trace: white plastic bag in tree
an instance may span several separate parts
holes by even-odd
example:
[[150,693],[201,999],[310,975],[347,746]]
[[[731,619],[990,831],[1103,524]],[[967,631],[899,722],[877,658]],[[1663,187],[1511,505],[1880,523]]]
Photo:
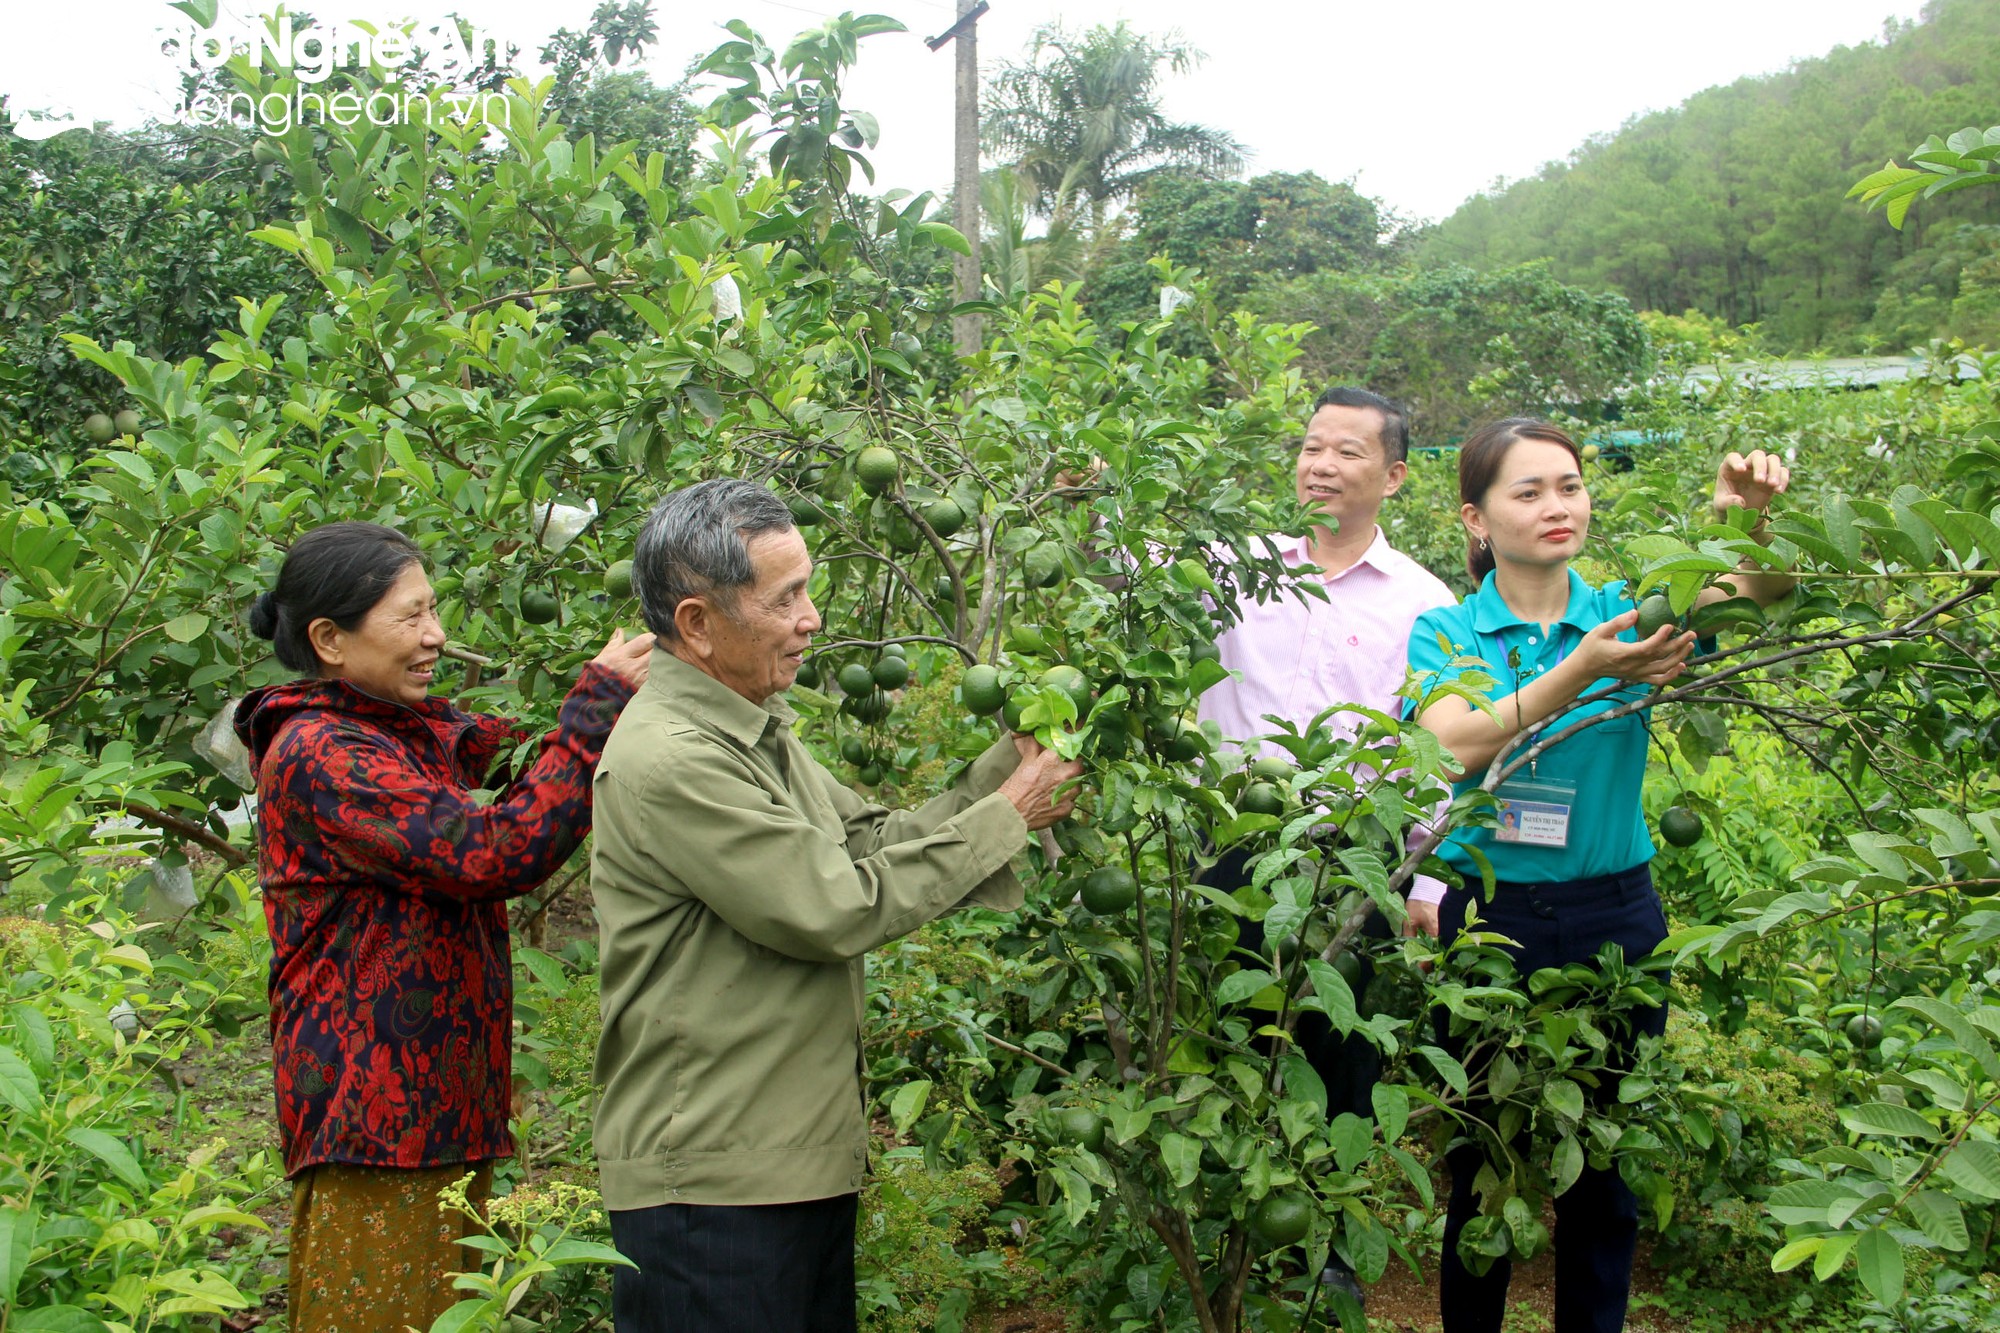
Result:
[[740,289],[733,276],[725,274],[716,279],[712,286],[715,318],[719,321],[738,319],[742,314],[742,299]]
[[195,753],[236,786],[245,791],[254,791],[255,785],[248,753],[233,728],[233,715],[241,698],[231,698],[203,728],[191,744]]
[[140,1027],[140,1020],[134,1007],[127,1001],[121,1000],[110,1009],[107,1016],[112,1027],[118,1032],[128,1038],[136,1036]]
[[597,516],[597,508],[594,499],[589,499],[584,506],[580,507],[551,502],[539,510],[532,511],[531,533],[539,545],[552,552],[559,552],[574,540]]
[[1167,320],[1177,308],[1193,299],[1192,294],[1170,284],[1161,289],[1159,300],[1159,318]]
[[174,920],[183,916],[197,905],[192,868],[184,862],[170,865],[164,858],[154,858],[148,865],[149,878],[142,915],[154,920]]

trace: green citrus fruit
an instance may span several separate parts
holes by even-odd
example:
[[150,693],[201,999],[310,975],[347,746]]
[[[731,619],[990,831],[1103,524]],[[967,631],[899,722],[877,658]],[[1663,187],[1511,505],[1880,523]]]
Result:
[[856,662],[849,662],[840,667],[835,678],[842,691],[847,695],[854,696],[866,694],[874,688],[875,683],[873,674],[867,665]]
[[1191,645],[1188,651],[1188,655],[1190,664],[1202,661],[1214,661],[1219,662],[1220,658],[1219,646],[1210,642],[1198,642]]
[[934,502],[924,508],[923,513],[925,521],[940,538],[948,538],[963,528],[966,518],[964,510],[953,500],[946,498]]
[[1258,1205],[1251,1219],[1251,1225],[1256,1234],[1273,1247],[1295,1244],[1305,1237],[1309,1229],[1313,1211],[1311,1204],[1301,1194],[1272,1194]]
[[816,690],[822,685],[823,674],[817,660],[807,659],[802,662],[795,676],[795,683]]
[[900,464],[896,454],[885,446],[875,445],[862,449],[856,461],[857,477],[863,489],[871,495],[883,494],[893,486],[900,474]]
[[816,525],[824,521],[827,515],[824,510],[814,499],[802,494],[792,494],[785,499],[795,526],[803,528]]
[[1276,816],[1282,814],[1285,807],[1285,797],[1274,784],[1256,780],[1245,787],[1238,801],[1238,807],[1241,812]]
[[1879,1046],[1883,1036],[1883,1025],[1880,1019],[1874,1015],[1866,1013],[1857,1013],[1848,1019],[1844,1027],[1845,1035],[1852,1046],[1859,1050],[1872,1050]]
[[1601,451],[1599,446],[1594,443],[1585,443],[1580,450],[1580,454],[1583,461],[1595,461],[1599,456]]
[[1162,754],[1168,759],[1175,762],[1191,762],[1201,757],[1206,749],[1206,740],[1198,726],[1181,717],[1172,717],[1160,729]]
[[976,664],[965,671],[960,683],[960,695],[965,707],[976,715],[988,715],[1000,710],[1006,702],[1006,694],[1000,683],[998,669],[986,664]]
[[1652,594],[1639,605],[1636,632],[1640,639],[1649,638],[1661,628],[1675,624],[1678,618],[1674,614],[1671,602],[1665,594]]
[[1092,696],[1090,684],[1082,672],[1075,667],[1065,664],[1058,664],[1047,669],[1040,677],[1038,683],[1041,687],[1061,690],[1071,699],[1075,706],[1079,720],[1089,712]]
[[522,619],[532,624],[546,624],[555,620],[559,609],[557,599],[547,591],[537,588],[523,589],[519,599],[519,608]]
[[1056,542],[1044,541],[1028,549],[1022,559],[1023,582],[1029,588],[1048,588],[1060,582],[1064,573],[1063,548]]
[[851,765],[860,766],[868,762],[869,754],[868,748],[858,737],[850,736],[842,739],[839,745],[839,752],[842,759]]
[[603,580],[604,590],[610,597],[621,600],[632,596],[634,591],[633,572],[633,562],[629,559],[621,559],[606,568]]
[[1082,904],[1091,912],[1098,915],[1118,915],[1130,910],[1136,901],[1138,893],[1138,883],[1129,870],[1116,866],[1102,866],[1092,870],[1085,878],[1081,891]]
[[1023,712],[1028,701],[1024,691],[1010,691],[1004,701],[1001,710],[1002,723],[1009,731],[1018,733],[1023,730]]
[[891,642],[883,645],[881,652],[885,655],[903,659],[907,659],[907,646],[900,642]]
[[878,764],[870,763],[860,767],[856,778],[863,786],[877,786],[882,782],[884,775],[882,767]]
[[1063,1111],[1058,1119],[1062,1137],[1069,1142],[1092,1152],[1100,1151],[1105,1143],[1106,1123],[1103,1117],[1092,1111],[1082,1108],[1068,1108]]
[[1333,965],[1336,971],[1352,988],[1362,984],[1364,968],[1360,956],[1350,947],[1335,957]]
[[1699,841],[1703,833],[1703,824],[1699,816],[1682,806],[1676,805],[1664,812],[1659,821],[1659,830],[1664,841],[1677,848],[1687,848]]
[[886,654],[875,662],[872,668],[872,677],[875,685],[883,689],[899,689],[909,682],[911,672],[907,663],[902,657]]
[[118,435],[137,435],[142,423],[139,414],[130,408],[119,411],[113,418],[113,426]]
[[1288,783],[1296,771],[1291,761],[1281,757],[1265,755],[1256,759],[1250,767],[1250,776],[1259,781],[1280,784]]
[[850,694],[842,700],[841,710],[866,725],[876,725],[886,719],[893,708],[893,703],[887,694],[872,687],[872,679],[871,686],[866,692]]
[[83,427],[86,433],[94,442],[101,443],[109,442],[117,434],[112,418],[104,413],[92,413],[84,420]]

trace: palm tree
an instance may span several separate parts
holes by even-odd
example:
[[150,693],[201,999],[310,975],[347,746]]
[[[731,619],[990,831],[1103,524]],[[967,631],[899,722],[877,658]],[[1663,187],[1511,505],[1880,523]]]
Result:
[[1235,175],[1242,167],[1242,146],[1224,131],[1168,120],[1158,102],[1158,85],[1164,73],[1186,73],[1203,57],[1173,33],[1160,38],[1138,33],[1122,20],[1113,27],[1096,26],[1077,36],[1057,24],[1037,29],[1026,63],[1002,65],[987,89],[981,123],[986,150],[1015,166],[1036,212],[1066,226],[1075,210],[1086,203],[1100,225],[1107,204],[1129,197],[1155,176],[1176,173],[1218,178]]

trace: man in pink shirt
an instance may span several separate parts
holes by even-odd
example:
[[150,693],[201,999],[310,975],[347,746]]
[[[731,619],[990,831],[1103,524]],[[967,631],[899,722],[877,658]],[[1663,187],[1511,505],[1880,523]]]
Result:
[[[1249,740],[1274,729],[1264,716],[1273,714],[1301,728],[1334,703],[1356,703],[1393,715],[1400,710],[1395,696],[1405,677],[1410,628],[1421,613],[1459,601],[1437,577],[1389,545],[1377,521],[1382,504],[1399,490],[1407,474],[1408,418],[1397,404],[1361,388],[1331,387],[1317,397],[1296,461],[1297,498],[1330,519],[1283,551],[1291,565],[1317,567],[1299,578],[1319,581],[1326,599],[1304,593],[1238,601],[1239,621],[1217,639],[1221,664],[1234,674],[1202,695],[1198,713],[1244,749],[1283,754],[1276,746]],[[1337,1039],[1316,1015],[1305,1014],[1296,1035],[1300,1047],[1327,1086],[1330,1117],[1345,1111],[1372,1117],[1371,1091],[1380,1074],[1380,1056],[1364,1038]],[[1443,884],[1420,876],[1409,891],[1406,932],[1435,934]],[[1246,852],[1225,852],[1204,878],[1206,883],[1227,893],[1250,881]],[[1361,1303],[1362,1289],[1336,1256],[1321,1281]],[[1259,948],[1262,931],[1247,925],[1243,944]],[[1385,937],[1388,929],[1378,914],[1370,933]]]
[[[1273,730],[1265,715],[1276,715],[1302,728],[1331,704],[1356,703],[1393,715],[1400,710],[1395,693],[1404,681],[1410,628],[1422,612],[1459,602],[1442,581],[1390,545],[1377,522],[1382,504],[1399,490],[1407,474],[1408,420],[1398,404],[1362,389],[1336,385],[1317,397],[1295,464],[1297,498],[1331,519],[1283,551],[1292,565],[1318,568],[1300,579],[1316,579],[1327,594],[1324,600],[1306,593],[1238,602],[1239,621],[1217,639],[1221,664],[1235,674],[1201,696],[1199,718],[1215,722],[1224,737],[1273,755],[1283,752],[1268,742],[1252,747],[1247,739]],[[1420,876],[1409,894],[1411,913],[1405,933],[1434,933],[1443,884]]]

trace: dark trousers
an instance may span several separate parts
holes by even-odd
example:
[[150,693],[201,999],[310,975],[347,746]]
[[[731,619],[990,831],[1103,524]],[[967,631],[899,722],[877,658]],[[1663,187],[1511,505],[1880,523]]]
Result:
[[[1524,978],[1538,968],[1590,961],[1605,943],[1616,942],[1631,961],[1649,955],[1668,932],[1647,865],[1617,874],[1555,884],[1499,884],[1492,902],[1481,901],[1477,890],[1450,889],[1441,906],[1441,938],[1448,944],[1463,927],[1467,905],[1476,902],[1484,926],[1514,939],[1521,947],[1508,949]],[[1586,1167],[1577,1181],[1555,1200],[1555,1333],[1618,1333],[1624,1326],[1638,1226],[1638,1201],[1615,1170]],[[1445,1333],[1499,1333],[1512,1264],[1499,1260],[1483,1275],[1474,1275],[1461,1263],[1456,1246],[1461,1230],[1479,1211],[1473,1183],[1484,1160],[1483,1146],[1474,1141],[1452,1148],[1447,1157],[1452,1183],[1441,1263],[1441,1314]],[[1613,1066],[1629,1067],[1639,1035],[1662,1035],[1667,1011],[1658,1007],[1613,1036]],[[1596,1093],[1600,1104],[1616,1101],[1616,1080],[1608,1080]],[[1440,1038],[1449,1050],[1458,1044]]]
[[[1335,1035],[1327,1018],[1314,1010],[1300,1012],[1293,1036],[1298,1049],[1326,1085],[1329,1120],[1345,1112],[1373,1119],[1372,1092],[1381,1075],[1382,1057],[1373,1044],[1359,1034]],[[1224,853],[1202,878],[1204,884],[1229,894],[1251,882],[1250,852],[1233,850]],[[1262,954],[1264,941],[1261,923],[1238,918],[1239,946]],[[1375,939],[1390,939],[1389,921],[1377,910],[1362,927],[1364,936]],[[1357,1002],[1375,971],[1369,955],[1356,951],[1362,970],[1354,986]]]
[[858,1195],[847,1194],[821,1200],[763,1206],[667,1205],[609,1213],[614,1243],[638,1269],[617,1268],[613,1280],[613,1314],[616,1333],[853,1333],[857,1326],[854,1251]]

